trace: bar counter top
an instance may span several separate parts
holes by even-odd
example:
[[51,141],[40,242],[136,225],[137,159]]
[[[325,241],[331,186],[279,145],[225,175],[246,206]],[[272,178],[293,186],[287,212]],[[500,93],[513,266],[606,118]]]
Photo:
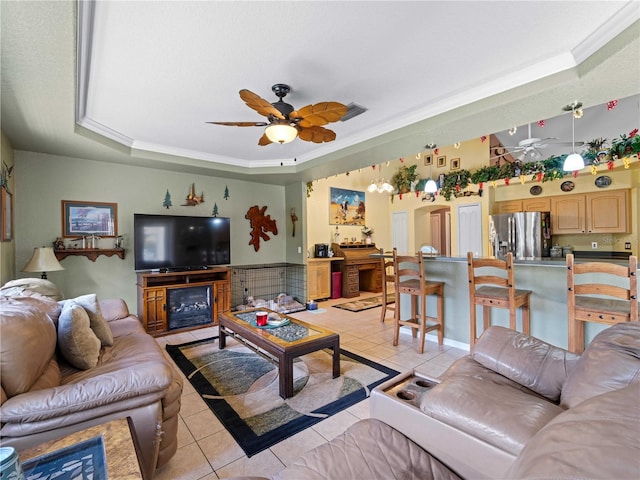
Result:
[[[514,265],[542,266],[549,267],[566,267],[566,259],[563,257],[533,257],[524,259],[514,259]],[[628,257],[622,258],[618,256],[612,257],[601,257],[581,256],[574,254],[576,262],[580,263],[591,262],[604,262],[622,265],[628,265]],[[464,256],[445,256],[429,254],[424,254],[424,261],[451,262],[462,262],[466,263],[467,259],[466,255]],[[392,258],[392,254],[385,251],[384,258]],[[380,254],[372,254],[371,257],[380,258]]]
[[[568,347],[568,328],[566,259],[562,257],[544,257],[514,261],[516,288],[532,291],[530,304],[531,334],[554,345],[564,348]],[[468,348],[470,331],[469,319],[470,313],[467,261],[466,256],[449,256],[425,255],[425,269],[428,280],[445,282],[444,293],[445,343],[460,348]],[[491,316],[494,324],[505,326],[509,326],[508,309],[493,308]],[[577,256],[577,264],[593,261],[608,262],[628,266],[628,259],[613,258],[594,258]],[[588,323],[584,326],[587,342],[607,325]],[[410,316],[408,300],[401,300],[401,312],[404,317]],[[427,296],[427,312],[433,312],[435,307],[435,298]],[[517,315],[519,328],[521,324],[521,311]],[[384,258],[392,258],[391,252],[385,252]],[[619,283],[615,279],[608,279],[607,283]],[[370,256],[380,258],[380,254],[373,254]]]

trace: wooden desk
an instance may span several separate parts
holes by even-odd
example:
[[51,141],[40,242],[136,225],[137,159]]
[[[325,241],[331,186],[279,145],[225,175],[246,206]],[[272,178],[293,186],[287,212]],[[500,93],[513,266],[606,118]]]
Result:
[[35,457],[56,451],[83,441],[102,435],[104,440],[108,478],[113,479],[127,480],[140,479],[145,479],[140,466],[137,454],[137,448],[133,440],[132,431],[133,426],[129,418],[112,421],[77,432],[56,440],[52,440],[18,453],[22,463]]

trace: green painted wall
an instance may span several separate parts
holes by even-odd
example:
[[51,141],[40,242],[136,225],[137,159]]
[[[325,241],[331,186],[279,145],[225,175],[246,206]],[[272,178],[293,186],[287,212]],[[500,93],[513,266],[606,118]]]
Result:
[[[291,227],[288,204],[285,205],[285,187],[172,172],[22,151],[15,151],[15,227],[16,234],[15,263],[18,277],[35,275],[19,272],[30,256],[34,247],[49,246],[62,233],[61,200],[112,202],[118,203],[118,233],[124,235],[125,259],[101,256],[93,263],[87,257],[73,256],[60,261],[66,270],[49,273],[49,279],[61,287],[67,298],[93,292],[104,298],[124,298],[132,311],[136,310],[136,282],[133,253],[133,213],[210,216],[215,202],[218,206],[219,216],[231,217],[232,265],[280,262],[287,261],[287,225]],[[250,222],[243,217],[252,205],[268,206],[266,213],[277,221],[278,235],[269,234],[270,241],[261,241],[258,253],[250,244]],[[193,207],[181,206],[193,182],[197,195],[204,193],[205,203]],[[168,210],[162,206],[167,188],[170,193],[173,206]],[[100,239],[100,248],[112,248],[113,238]],[[229,189],[230,199],[223,199],[225,186]]]
[[[15,240],[0,242],[0,286],[15,277]],[[14,192],[15,184],[15,175],[8,176],[8,171],[14,164],[14,153],[10,142],[3,132],[0,132],[1,138],[0,147],[0,159],[2,163],[3,175],[7,176],[7,183],[10,194]]]

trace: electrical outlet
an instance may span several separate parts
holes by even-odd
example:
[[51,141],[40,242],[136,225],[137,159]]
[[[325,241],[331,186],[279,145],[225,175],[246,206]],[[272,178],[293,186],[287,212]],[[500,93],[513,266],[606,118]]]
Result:
[[627,250],[631,250],[631,242],[625,242],[625,249]]
[[299,254],[302,253],[302,249],[301,246],[298,246],[298,250],[297,248]]
[[591,248],[593,249],[597,249],[598,247],[598,243],[596,242],[592,242],[591,244]]

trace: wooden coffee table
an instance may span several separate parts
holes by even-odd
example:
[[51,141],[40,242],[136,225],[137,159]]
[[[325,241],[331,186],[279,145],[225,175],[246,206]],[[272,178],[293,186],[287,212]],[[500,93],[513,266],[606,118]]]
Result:
[[271,312],[267,309],[253,309],[237,312],[227,312],[219,314],[219,348],[224,349],[226,345],[226,335],[232,336],[259,354],[261,349],[268,354],[269,359],[277,363],[279,371],[279,395],[285,399],[293,396],[293,362],[294,358],[322,349],[329,348],[333,350],[333,379],[340,376],[340,357],[339,334],[307,323],[290,316],[279,315],[290,320],[290,325],[274,328],[259,327],[255,326],[255,312],[259,310]]

